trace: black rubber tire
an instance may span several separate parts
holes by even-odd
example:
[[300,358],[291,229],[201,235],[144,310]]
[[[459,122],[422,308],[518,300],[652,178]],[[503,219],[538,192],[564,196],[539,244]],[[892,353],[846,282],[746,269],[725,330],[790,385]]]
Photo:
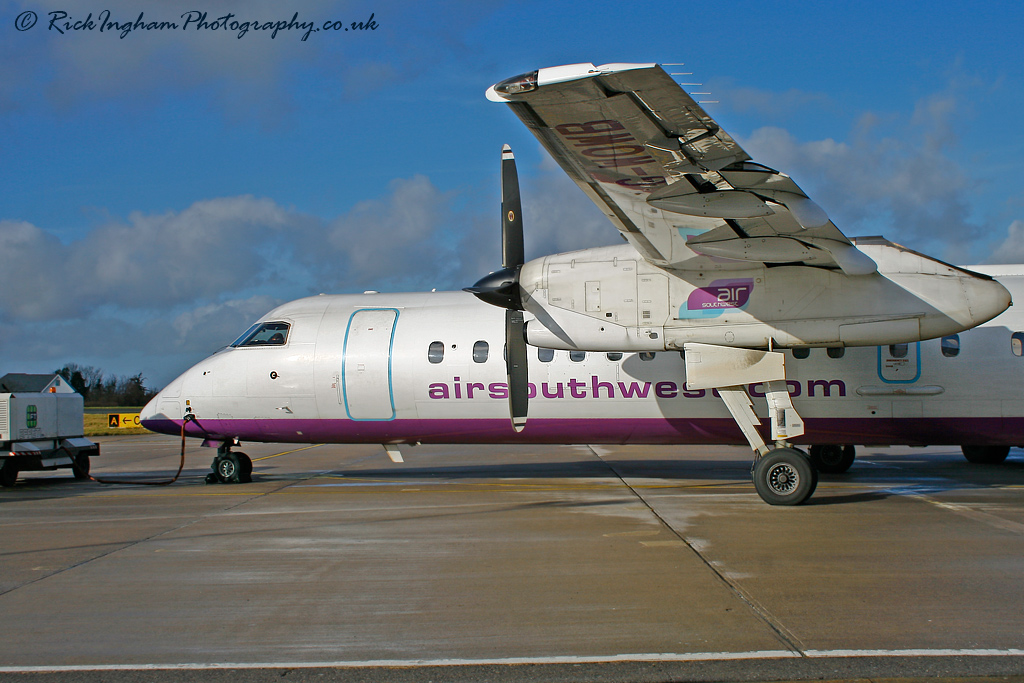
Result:
[[810,447],[809,454],[812,465],[821,473],[834,474],[840,474],[846,472],[853,464],[857,452],[853,445],[839,445],[829,444],[827,445],[815,445]]
[[72,457],[72,469],[75,480],[85,480],[89,479],[90,467],[90,459],[88,455],[83,453],[80,453]]
[[816,488],[818,479],[817,472],[806,455],[798,450],[790,448],[779,448],[771,451],[756,461],[753,470],[753,479],[755,487],[762,500],[771,505],[793,506],[802,504],[810,498]]
[[19,472],[13,460],[9,458],[5,458],[2,465],[0,468],[0,486],[7,488],[15,487]]
[[217,457],[214,462],[214,470],[219,481],[225,484],[240,482],[241,468],[241,463],[235,453],[229,453]]
[[994,446],[962,445],[961,449],[964,456],[969,462],[977,464],[999,464],[1005,461],[1009,453],[1010,446]]
[[251,483],[252,479],[252,473],[253,467],[252,462],[248,455],[243,452],[234,452],[233,454],[238,458],[240,466],[239,479],[239,483]]

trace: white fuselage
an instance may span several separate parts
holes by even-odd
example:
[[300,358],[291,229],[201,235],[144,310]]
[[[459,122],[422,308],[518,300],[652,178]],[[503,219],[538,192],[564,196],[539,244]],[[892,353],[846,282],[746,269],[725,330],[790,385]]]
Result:
[[[291,329],[283,346],[228,347],[197,364],[165,387],[144,409],[141,420],[151,430],[177,434],[187,410],[197,417],[186,428],[188,435],[204,437],[212,444],[237,440],[312,443],[745,443],[740,431],[713,390],[690,390],[685,383],[684,362],[677,351],[614,354],[529,348],[530,416],[525,430],[517,434],[510,424],[504,355],[504,312],[461,291],[403,294],[323,295],[290,302],[268,313],[262,320],[286,322]],[[785,351],[786,374],[794,404],[806,422],[806,435],[797,443],[950,444],[1024,445],[1024,398],[1020,390],[1024,367],[1024,315],[1012,308],[984,325],[949,337],[898,345]],[[1015,295],[1024,296],[1024,266],[985,268]],[[758,413],[765,415],[764,387],[754,383],[748,387]]]

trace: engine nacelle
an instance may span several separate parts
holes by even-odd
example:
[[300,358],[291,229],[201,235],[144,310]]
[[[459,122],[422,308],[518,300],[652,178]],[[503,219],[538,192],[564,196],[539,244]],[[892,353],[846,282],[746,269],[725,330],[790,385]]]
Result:
[[878,272],[851,276],[837,269],[796,266],[771,266],[707,258],[705,269],[669,270],[652,266],[627,245],[553,255],[524,264],[520,277],[525,309],[534,315],[526,329],[529,344],[550,348],[601,351],[643,351],[676,350],[692,342],[742,347],[867,346],[920,341],[963,331],[997,316],[1011,303],[1007,289],[987,276],[951,266],[877,238],[858,241],[858,247],[878,264]]

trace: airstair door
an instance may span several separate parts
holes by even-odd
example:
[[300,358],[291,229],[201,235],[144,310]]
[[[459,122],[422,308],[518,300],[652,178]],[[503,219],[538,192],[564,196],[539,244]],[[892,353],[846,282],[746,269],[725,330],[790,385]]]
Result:
[[346,330],[342,363],[342,398],[348,416],[354,420],[392,420],[395,416],[392,385],[391,361],[394,333],[399,313],[397,309],[363,309],[352,314]]

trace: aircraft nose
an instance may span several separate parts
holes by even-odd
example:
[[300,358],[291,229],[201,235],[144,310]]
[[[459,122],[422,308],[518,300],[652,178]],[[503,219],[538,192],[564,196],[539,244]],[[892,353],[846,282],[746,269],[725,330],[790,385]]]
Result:
[[976,326],[994,318],[1006,310],[1012,303],[1011,293],[997,280],[978,277],[962,279],[972,319]]
[[176,435],[180,433],[181,416],[180,401],[179,397],[181,392],[182,378],[181,376],[170,383],[148,402],[140,412],[140,421],[145,428],[155,432]]
[[155,416],[160,395],[159,393],[144,406],[140,412],[140,422],[145,426],[146,421],[151,421]]

